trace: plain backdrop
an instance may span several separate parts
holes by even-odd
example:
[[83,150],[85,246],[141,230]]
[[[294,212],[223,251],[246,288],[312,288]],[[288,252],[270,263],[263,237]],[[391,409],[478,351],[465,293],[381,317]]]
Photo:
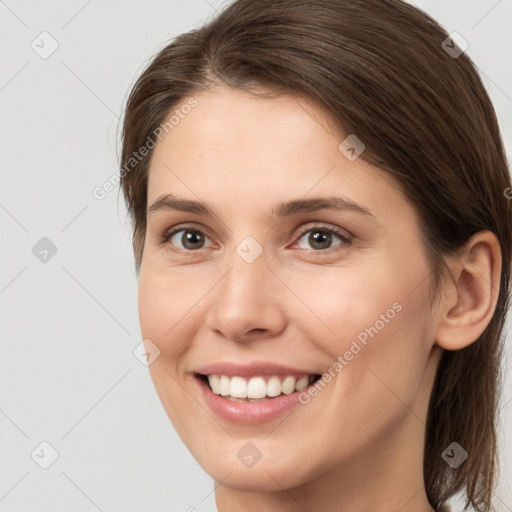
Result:
[[[118,124],[129,89],[149,58],[172,38],[212,17],[222,2],[211,0],[156,0],[146,1],[82,0],[54,1],[0,0],[0,75],[2,184],[0,190],[1,255],[0,270],[1,343],[0,364],[0,512],[115,511],[216,511],[212,479],[200,468],[176,434],[161,405],[146,368],[133,353],[141,341],[137,308],[137,286],[130,240],[130,227],[123,200],[117,188],[98,201],[91,192],[117,172]],[[512,0],[419,1],[415,3],[451,31],[457,31],[470,43],[467,52],[476,63],[495,105],[510,159],[512,155]],[[504,432],[512,430],[512,395],[509,336],[501,414],[503,425],[500,435],[501,478],[497,502],[503,511],[512,511],[512,444]]]

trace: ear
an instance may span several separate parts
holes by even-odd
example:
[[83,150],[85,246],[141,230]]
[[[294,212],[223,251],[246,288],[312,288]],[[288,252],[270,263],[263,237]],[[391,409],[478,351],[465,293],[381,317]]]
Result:
[[442,300],[439,311],[436,339],[437,344],[447,350],[457,350],[465,347],[477,340],[489,323],[494,313],[499,292],[502,258],[498,239],[491,231],[485,230],[474,234],[466,243],[458,255],[453,257],[450,267],[453,279],[446,282]]

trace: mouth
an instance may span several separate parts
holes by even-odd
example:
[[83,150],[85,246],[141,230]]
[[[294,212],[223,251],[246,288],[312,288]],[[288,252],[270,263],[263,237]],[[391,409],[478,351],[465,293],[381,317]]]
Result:
[[301,400],[302,394],[307,393],[316,382],[320,380],[322,375],[311,372],[304,368],[283,365],[268,361],[221,361],[204,365],[195,369],[192,373],[200,394],[206,407],[216,416],[223,421],[243,425],[252,425],[261,424],[277,419],[301,404],[308,403]]
[[195,373],[196,377],[208,388],[210,392],[223,399],[233,402],[243,402],[247,403],[262,402],[274,400],[284,396],[295,394],[305,389],[316,382],[321,378],[321,374],[287,375],[278,375],[230,376],[223,374],[205,374]]

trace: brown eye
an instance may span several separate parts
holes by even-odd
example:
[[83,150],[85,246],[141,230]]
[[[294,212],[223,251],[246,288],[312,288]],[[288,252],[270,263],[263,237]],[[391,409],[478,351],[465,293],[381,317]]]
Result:
[[190,229],[182,227],[174,230],[164,236],[163,243],[171,242],[170,243],[179,249],[188,250],[196,250],[204,247],[205,241],[208,237],[200,231],[195,229]]
[[[339,245],[344,245],[351,240],[336,229],[328,227],[314,227],[302,232],[299,237],[297,244],[302,249],[326,250]],[[305,247],[301,246],[301,239],[305,239],[309,247]],[[338,238],[339,243],[332,244]]]

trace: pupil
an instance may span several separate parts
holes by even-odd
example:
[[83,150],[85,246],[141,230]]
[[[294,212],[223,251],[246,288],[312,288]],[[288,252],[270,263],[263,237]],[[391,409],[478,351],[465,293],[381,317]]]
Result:
[[328,248],[332,238],[331,234],[327,232],[317,231],[315,232],[311,232],[310,239],[310,243],[311,243],[313,247],[315,243],[318,244],[323,245],[320,247],[316,247],[323,249]]
[[194,249],[196,247],[189,247],[186,245],[190,243],[193,244],[201,241],[201,236],[198,232],[189,231],[185,233],[185,241],[183,244],[185,247]]

